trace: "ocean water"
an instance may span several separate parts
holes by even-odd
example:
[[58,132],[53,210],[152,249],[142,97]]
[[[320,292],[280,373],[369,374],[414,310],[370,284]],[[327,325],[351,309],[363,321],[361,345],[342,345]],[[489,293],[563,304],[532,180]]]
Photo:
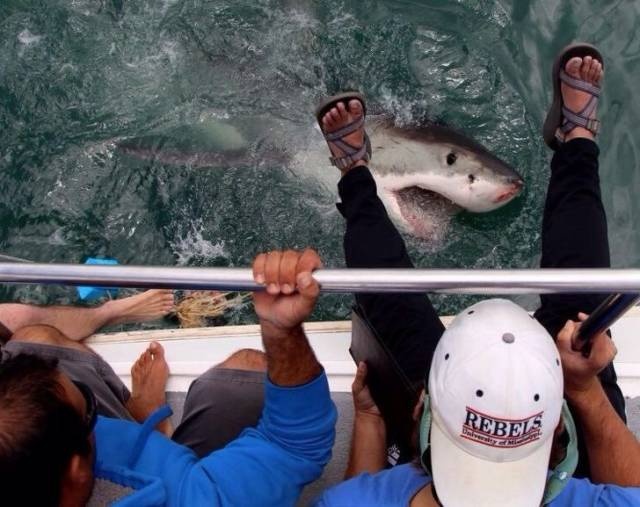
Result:
[[[633,126],[640,114],[634,83],[640,82],[640,3],[630,0],[569,2],[557,0],[393,0],[1,0],[0,17],[0,252],[40,262],[79,262],[87,255],[111,255],[126,264],[200,266],[248,266],[256,252],[274,248],[315,246],[328,266],[342,267],[342,219],[335,209],[337,173],[327,165],[313,118],[314,104],[328,94],[353,87],[362,90],[375,111],[393,115],[407,128],[429,121],[443,122],[469,135],[518,169],[527,183],[524,194],[501,210],[481,215],[463,213],[455,217],[443,242],[434,248],[407,236],[411,255],[419,267],[519,268],[538,266],[540,226],[550,155],[539,135],[551,94],[550,64],[557,51],[574,39],[596,43],[606,57],[605,93],[601,102],[601,176],[613,261],[615,267],[640,267],[640,233],[633,218],[639,214],[638,135]],[[3,286],[1,298],[40,303],[76,303],[75,290],[63,287]],[[313,319],[341,319],[349,316],[350,295],[323,296]],[[471,297],[440,296],[435,299],[442,313],[451,313],[472,301]],[[228,315],[229,323],[253,322],[250,306]],[[121,148],[127,144],[166,156],[135,157]],[[229,156],[180,160],[175,153],[223,153]],[[254,150],[250,161],[232,158],[237,149]],[[536,297],[521,297],[517,300],[534,309]],[[275,145],[285,148],[287,157],[273,155]]]

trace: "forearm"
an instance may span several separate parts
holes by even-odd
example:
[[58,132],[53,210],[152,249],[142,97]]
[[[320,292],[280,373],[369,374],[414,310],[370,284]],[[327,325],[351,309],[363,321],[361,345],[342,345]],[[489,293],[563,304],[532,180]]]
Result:
[[321,372],[322,368],[315,355],[301,326],[285,330],[276,327],[266,321],[261,321],[261,327],[263,342],[267,359],[269,379],[277,386],[295,386],[305,384],[318,376]]
[[384,469],[386,460],[386,429],[384,421],[381,416],[369,414],[360,414],[356,412],[354,419],[354,425],[348,465],[345,474],[345,480],[364,472],[376,473]]
[[593,387],[583,393],[571,395],[567,392],[567,397],[583,429],[589,460],[592,480],[596,483],[605,483],[623,486],[640,486],[640,444],[633,434],[618,415],[609,401],[600,383],[596,382]]

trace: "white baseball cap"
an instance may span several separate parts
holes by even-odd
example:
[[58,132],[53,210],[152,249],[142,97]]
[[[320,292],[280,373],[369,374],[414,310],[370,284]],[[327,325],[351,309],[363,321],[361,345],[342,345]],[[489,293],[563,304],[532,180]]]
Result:
[[560,420],[563,401],[563,378],[560,360],[554,341],[544,328],[521,307],[507,300],[493,299],[475,304],[459,314],[444,333],[435,351],[428,381],[431,410],[430,444],[432,474],[437,495],[444,506],[539,506],[544,493],[554,432]]

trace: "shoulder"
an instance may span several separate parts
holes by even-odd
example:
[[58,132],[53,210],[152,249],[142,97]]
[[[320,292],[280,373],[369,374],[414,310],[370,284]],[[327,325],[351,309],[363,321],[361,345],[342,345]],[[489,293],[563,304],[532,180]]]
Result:
[[426,475],[418,468],[411,464],[405,464],[374,474],[363,473],[328,490],[318,499],[316,505],[324,507],[334,506],[347,507],[351,506],[358,507],[365,505],[406,505],[419,490],[431,482],[431,478]]
[[586,479],[571,479],[569,483],[559,496],[549,504],[549,507],[580,507],[591,506],[595,507],[600,506],[604,507],[613,506],[635,506],[640,505],[640,488],[632,487],[624,487],[608,484],[594,484]]

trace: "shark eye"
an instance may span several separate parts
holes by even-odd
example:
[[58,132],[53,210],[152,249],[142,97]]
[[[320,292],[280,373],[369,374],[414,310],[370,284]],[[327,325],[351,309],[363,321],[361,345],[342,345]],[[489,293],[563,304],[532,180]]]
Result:
[[452,152],[448,154],[446,158],[447,163],[450,167],[452,165],[456,162],[457,158],[457,155],[453,152]]
[[473,174],[469,174],[468,177],[469,182],[472,183],[476,180],[476,178]]

